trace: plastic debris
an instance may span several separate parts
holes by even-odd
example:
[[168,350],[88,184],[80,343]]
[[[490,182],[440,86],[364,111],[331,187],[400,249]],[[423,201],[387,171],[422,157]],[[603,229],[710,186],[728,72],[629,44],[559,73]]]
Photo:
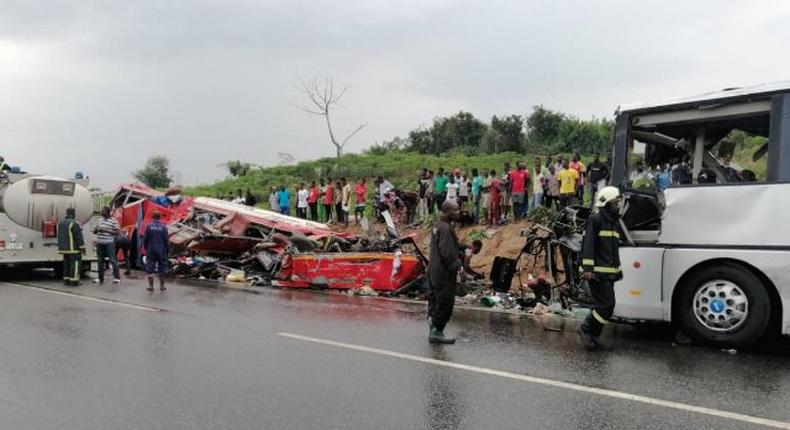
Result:
[[540,303],[538,303],[533,309],[532,311],[534,316],[542,316],[547,314],[551,311],[547,305]]
[[502,303],[502,301],[501,297],[497,296],[486,296],[481,299],[481,304],[482,304],[487,307],[493,307],[497,305]]
[[348,290],[348,295],[359,296],[364,296],[375,297],[379,294],[369,286],[364,286],[360,288],[356,288]]
[[591,310],[588,308],[577,308],[572,311],[572,317],[576,319],[584,319],[588,317],[591,313]]
[[563,309],[562,305],[559,303],[552,303],[549,307],[549,311],[553,314],[559,315],[565,317],[571,316],[571,312],[565,309]]

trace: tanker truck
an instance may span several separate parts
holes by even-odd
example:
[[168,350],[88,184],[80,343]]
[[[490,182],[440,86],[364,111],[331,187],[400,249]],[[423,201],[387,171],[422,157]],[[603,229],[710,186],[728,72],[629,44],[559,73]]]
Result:
[[87,251],[83,258],[83,272],[90,269],[90,264],[98,259],[93,245],[95,237],[93,232],[97,219],[92,193],[87,189],[88,181],[81,179],[70,180],[54,177],[22,173],[0,172],[0,267],[50,268],[55,269],[56,277],[62,270],[62,256],[58,253],[57,240],[57,224],[65,215],[67,208],[75,208],[76,220],[81,223]]

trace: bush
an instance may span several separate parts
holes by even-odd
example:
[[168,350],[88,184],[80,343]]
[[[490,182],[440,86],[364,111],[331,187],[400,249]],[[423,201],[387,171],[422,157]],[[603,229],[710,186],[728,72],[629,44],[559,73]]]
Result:
[[534,224],[539,224],[544,226],[548,226],[554,219],[557,215],[557,211],[552,208],[546,207],[545,206],[534,209],[528,216],[527,219]]

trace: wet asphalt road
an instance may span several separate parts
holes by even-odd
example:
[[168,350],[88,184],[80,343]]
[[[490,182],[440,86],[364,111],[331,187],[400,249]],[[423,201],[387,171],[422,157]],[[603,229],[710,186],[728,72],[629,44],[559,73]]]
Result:
[[126,280],[120,285],[88,285],[68,290],[81,298],[30,287],[65,289],[53,281],[20,277],[0,285],[0,429],[587,429],[736,429],[769,428],[758,424],[626,400],[467,370],[284,337],[277,333],[289,333],[400,353],[610,390],[790,423],[790,358],[777,354],[729,354],[713,349],[674,345],[650,328],[619,326],[606,334],[616,350],[591,354],[581,351],[571,325],[562,333],[543,330],[539,324],[525,316],[463,310],[457,312],[447,331],[462,338],[455,346],[429,346],[423,306],[373,299],[265,289],[260,294],[176,285],[163,292],[147,293],[141,281]]

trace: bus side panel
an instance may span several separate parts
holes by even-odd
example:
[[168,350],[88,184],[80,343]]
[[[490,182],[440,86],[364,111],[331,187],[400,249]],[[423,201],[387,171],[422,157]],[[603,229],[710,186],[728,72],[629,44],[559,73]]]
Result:
[[686,248],[667,248],[664,260],[664,274],[663,279],[665,296],[664,307],[664,316],[667,321],[671,320],[672,308],[672,296],[681,277],[696,265],[708,261],[718,259],[728,259],[742,262],[755,268],[761,272],[774,284],[780,297],[783,312],[782,319],[782,334],[790,334],[790,251],[762,250],[712,249]]
[[623,280],[615,283],[616,305],[614,315],[621,318],[644,320],[662,320],[664,307],[661,288],[662,264],[662,259],[665,249],[658,247],[628,247],[622,246],[620,250],[621,265],[623,272]]

